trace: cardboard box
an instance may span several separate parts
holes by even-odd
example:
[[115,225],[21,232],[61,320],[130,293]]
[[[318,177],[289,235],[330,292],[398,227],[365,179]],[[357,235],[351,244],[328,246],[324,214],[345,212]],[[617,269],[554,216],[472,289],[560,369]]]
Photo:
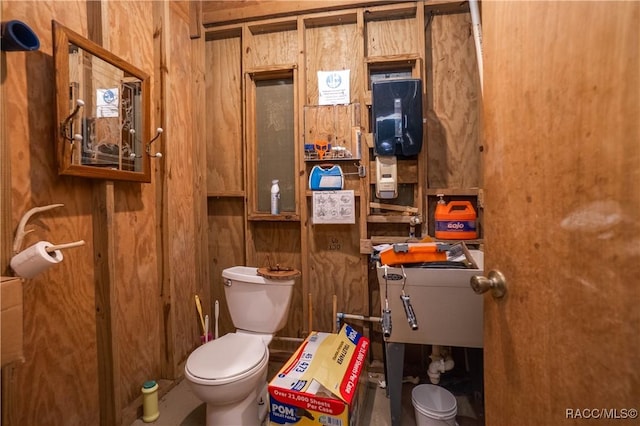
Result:
[[310,425],[341,426],[356,425],[358,421],[359,407],[364,401],[367,385],[360,382],[370,344],[369,340],[348,325],[344,325],[339,333],[312,332],[269,384],[270,414],[270,426],[291,425],[306,426]]
[[14,277],[2,277],[0,283],[0,303],[1,309],[0,318],[1,354],[1,367],[13,361],[23,360],[23,303],[22,280]]

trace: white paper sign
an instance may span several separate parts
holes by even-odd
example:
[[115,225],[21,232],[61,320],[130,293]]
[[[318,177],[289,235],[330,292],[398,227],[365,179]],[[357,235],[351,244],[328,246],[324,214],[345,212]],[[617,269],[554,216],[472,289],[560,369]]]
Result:
[[338,70],[336,71],[318,71],[319,105],[327,105],[350,104],[350,70]]
[[338,191],[313,191],[313,224],[355,224],[355,199],[353,190],[342,190]]
[[111,117],[118,117],[119,103],[119,88],[113,88],[111,89],[97,89],[96,98],[96,117],[100,118]]

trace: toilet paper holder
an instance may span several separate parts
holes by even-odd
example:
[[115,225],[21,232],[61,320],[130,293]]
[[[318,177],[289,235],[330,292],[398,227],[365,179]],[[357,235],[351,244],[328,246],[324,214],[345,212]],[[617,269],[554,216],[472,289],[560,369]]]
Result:
[[29,210],[24,214],[19,223],[17,228],[13,246],[13,253],[14,255],[18,254],[21,250],[22,244],[25,236],[34,230],[25,230],[26,225],[30,218],[34,215],[38,213],[46,211],[59,207],[63,207],[65,204],[53,204],[39,207],[35,207]]
[[[23,255],[22,248],[24,237],[34,230],[26,230],[25,227],[30,218],[37,213],[64,206],[64,204],[52,204],[39,207],[35,207],[26,212],[21,219],[17,228],[13,246],[12,268],[17,272],[14,266],[14,260],[21,266],[22,259],[21,254]],[[81,246],[85,244],[84,240],[60,244],[52,244],[47,242],[43,248],[46,253],[39,255],[47,257],[51,256],[56,263],[62,260],[62,256],[59,250],[64,249]],[[42,247],[42,241],[34,245],[24,251],[37,250],[36,245]],[[37,271],[44,270],[44,266]],[[31,262],[32,258],[27,261]]]

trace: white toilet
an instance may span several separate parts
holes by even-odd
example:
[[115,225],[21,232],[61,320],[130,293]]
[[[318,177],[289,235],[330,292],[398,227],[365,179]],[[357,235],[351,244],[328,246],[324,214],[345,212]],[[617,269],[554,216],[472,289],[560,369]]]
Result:
[[185,367],[185,376],[195,395],[206,403],[206,422],[207,426],[218,425],[260,425],[265,417],[268,409],[268,399],[266,390],[269,353],[268,346],[274,334],[285,326],[295,279],[277,280],[267,279],[257,274],[257,267],[234,266],[223,270],[222,274],[226,300],[236,332],[227,334],[200,346],[189,355]]

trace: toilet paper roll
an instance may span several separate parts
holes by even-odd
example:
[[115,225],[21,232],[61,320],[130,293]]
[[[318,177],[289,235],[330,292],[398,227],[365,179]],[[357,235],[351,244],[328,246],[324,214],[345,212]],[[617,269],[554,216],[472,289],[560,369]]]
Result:
[[56,250],[50,253],[45,250],[54,245],[46,241],[41,241],[24,250],[16,255],[11,259],[10,266],[20,277],[31,278],[63,260],[63,255],[60,250]]

